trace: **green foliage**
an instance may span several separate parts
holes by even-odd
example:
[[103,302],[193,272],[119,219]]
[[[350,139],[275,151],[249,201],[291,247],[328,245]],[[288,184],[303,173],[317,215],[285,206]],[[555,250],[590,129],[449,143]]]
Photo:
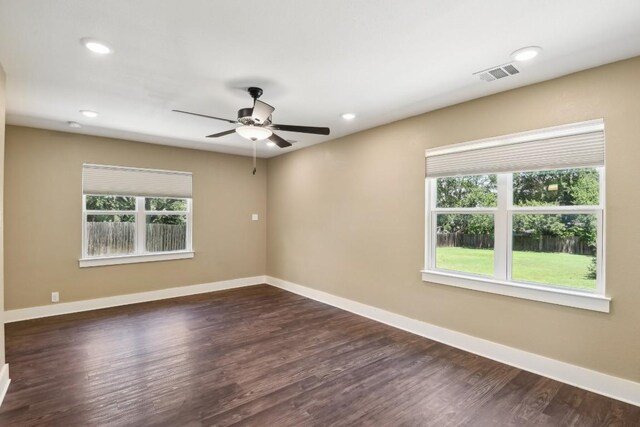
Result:
[[145,198],[145,210],[150,211],[187,211],[187,201],[184,199],[162,198]]
[[[187,201],[184,199],[162,198],[145,198],[145,210],[150,211],[187,211]],[[179,225],[186,224],[186,215],[147,215],[147,223]]]
[[597,260],[596,256],[593,256],[589,265],[588,268],[587,278],[595,280],[597,277]]
[[126,215],[87,215],[87,222],[122,222],[135,223],[135,216],[128,214]]
[[466,176],[439,178],[437,180],[437,207],[448,208],[462,207],[466,208],[473,207],[497,207],[497,179],[496,175],[478,175],[476,176]]
[[[544,206],[579,206],[599,204],[599,173],[593,167],[550,171],[522,172],[513,174],[513,206],[529,207]],[[544,235],[565,238],[576,235],[589,246],[596,247],[596,217],[592,215],[561,214],[555,215],[533,214],[515,214],[513,218],[513,234],[538,238]],[[437,206],[445,208],[470,207],[495,207],[497,203],[497,188],[496,175],[480,175],[476,176],[449,177],[437,179]],[[493,234],[493,219],[492,215],[450,214],[440,214],[438,218],[438,233]]]
[[[437,179],[437,206],[446,208],[493,207],[497,206],[497,175],[478,175],[474,176],[446,177]],[[494,224],[492,215],[460,214],[444,214],[438,216],[438,232],[445,233],[493,234]]]
[[597,170],[592,168],[579,168],[577,169],[569,169],[549,171],[523,172],[513,174],[513,205],[518,206],[558,206],[599,205],[599,175]]
[[[131,196],[110,196],[86,195],[86,209],[91,210],[114,211],[136,211],[136,198]],[[163,198],[145,198],[145,210],[150,211],[165,211],[168,213],[171,211],[187,211],[187,202],[185,199]],[[147,215],[147,223],[179,225],[186,224],[186,215]],[[88,215],[88,222],[135,222],[135,216],[132,214],[121,215],[105,214],[103,215]]]
[[[121,196],[106,196],[86,195],[86,210],[92,210],[115,211],[135,211],[136,205],[135,197]],[[136,218],[132,215],[88,215],[87,221],[92,222],[134,222]]]
[[439,233],[454,233],[477,234],[486,234],[493,235],[494,231],[494,221],[492,215],[484,214],[439,214],[437,217],[437,225]]
[[[515,173],[513,177],[513,202],[515,206],[566,206],[599,205],[599,175],[597,169],[587,168],[573,169]],[[595,247],[596,241],[596,217],[592,215],[541,215],[528,214],[524,215],[514,215],[514,233],[538,238],[543,235],[548,236],[564,237],[577,236],[590,246]]]
[[86,195],[86,210],[100,210],[123,211],[133,211],[136,207],[136,202],[135,197],[121,196],[104,196]]
[[581,214],[513,214],[513,231],[514,235],[522,235],[534,238],[539,238],[543,236],[551,236],[565,238],[576,236],[591,247],[595,247],[597,227],[595,215]]
[[148,224],[162,224],[177,225],[181,225],[186,224],[186,215],[147,215],[146,219]]

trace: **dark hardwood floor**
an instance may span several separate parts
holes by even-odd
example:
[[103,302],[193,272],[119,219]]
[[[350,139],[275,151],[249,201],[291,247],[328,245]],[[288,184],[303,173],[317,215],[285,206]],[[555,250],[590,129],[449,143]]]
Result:
[[15,323],[6,325],[7,354],[12,382],[0,412],[1,426],[87,426],[110,425],[150,426],[253,425],[259,426],[352,425],[381,426],[427,426],[570,425],[575,426],[640,425],[640,408],[616,401],[431,341],[266,285]]

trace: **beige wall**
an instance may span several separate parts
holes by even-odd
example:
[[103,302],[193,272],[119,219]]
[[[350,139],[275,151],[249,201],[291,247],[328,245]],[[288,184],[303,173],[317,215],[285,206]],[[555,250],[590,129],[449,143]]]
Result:
[[[6,310],[50,304],[51,291],[60,291],[60,302],[66,302],[260,275],[264,275],[266,258],[266,161],[259,161],[257,174],[252,176],[251,158],[74,134],[8,126],[6,136],[5,199],[7,227],[5,237]],[[194,259],[86,268],[78,268],[78,262],[81,252],[81,179],[83,162],[150,168],[191,171],[193,175],[193,246],[196,254]],[[260,214],[260,221],[251,221],[251,213]]]
[[[640,381],[640,220],[640,193],[636,188],[640,177],[640,57],[457,105],[291,153],[268,161],[268,274],[277,277],[478,337],[635,381]],[[504,134],[592,119],[605,118],[607,167],[607,294],[613,298],[611,314],[606,314],[422,282],[420,276],[424,261],[424,149],[433,147]]]
[[6,77],[2,66],[0,63],[0,369],[4,365],[5,361],[4,317],[4,269],[3,236],[3,207],[4,171],[5,125],[5,104],[6,106],[5,85]]

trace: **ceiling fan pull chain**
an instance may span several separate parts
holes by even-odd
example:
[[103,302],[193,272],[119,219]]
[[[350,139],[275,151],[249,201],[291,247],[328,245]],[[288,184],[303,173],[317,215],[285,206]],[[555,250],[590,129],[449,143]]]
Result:
[[255,139],[253,142],[253,175],[257,174],[256,173],[256,146],[257,142]]

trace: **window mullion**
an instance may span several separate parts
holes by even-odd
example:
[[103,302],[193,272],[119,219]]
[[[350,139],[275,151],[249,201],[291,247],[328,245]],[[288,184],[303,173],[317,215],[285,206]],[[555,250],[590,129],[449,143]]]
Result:
[[145,203],[145,197],[136,197],[136,239],[136,254],[145,254],[146,242],[145,243],[146,236],[146,226]]
[[513,251],[513,216],[514,210],[513,197],[514,193],[513,184],[513,173],[507,173],[507,193],[506,197],[507,203],[507,218],[506,231],[507,235],[506,246],[507,250],[506,259],[506,279],[510,281],[512,280]]
[[433,240],[436,238],[431,226],[432,220],[432,213],[435,205],[433,199],[435,183],[436,179],[430,178],[426,178],[425,183],[425,242],[425,268],[430,269],[435,268],[435,263],[432,261],[435,256],[435,252],[433,248]]
[[430,192],[430,203],[432,211],[430,213],[429,217],[429,221],[430,233],[432,237],[430,244],[430,268],[436,268],[436,259],[437,237],[437,215],[434,211],[437,206],[437,179],[431,179]]
[[186,230],[186,237],[185,248],[188,250],[192,250],[192,200],[190,199],[188,200],[187,201],[187,211],[186,215],[187,219]]
[[503,280],[507,280],[508,248],[508,219],[509,189],[510,185],[509,180],[509,174],[497,174],[497,209],[494,215],[494,274],[497,279]]
[[604,294],[605,267],[604,258],[605,260],[604,253],[605,250],[604,245],[604,211],[600,211],[596,214],[597,218],[597,227],[596,250],[596,291],[600,294]]
[[83,258],[87,257],[88,248],[87,241],[88,236],[86,230],[87,225],[86,224],[87,217],[86,208],[86,196],[84,193],[82,196],[82,208],[83,212],[82,227],[82,252],[81,257]]

